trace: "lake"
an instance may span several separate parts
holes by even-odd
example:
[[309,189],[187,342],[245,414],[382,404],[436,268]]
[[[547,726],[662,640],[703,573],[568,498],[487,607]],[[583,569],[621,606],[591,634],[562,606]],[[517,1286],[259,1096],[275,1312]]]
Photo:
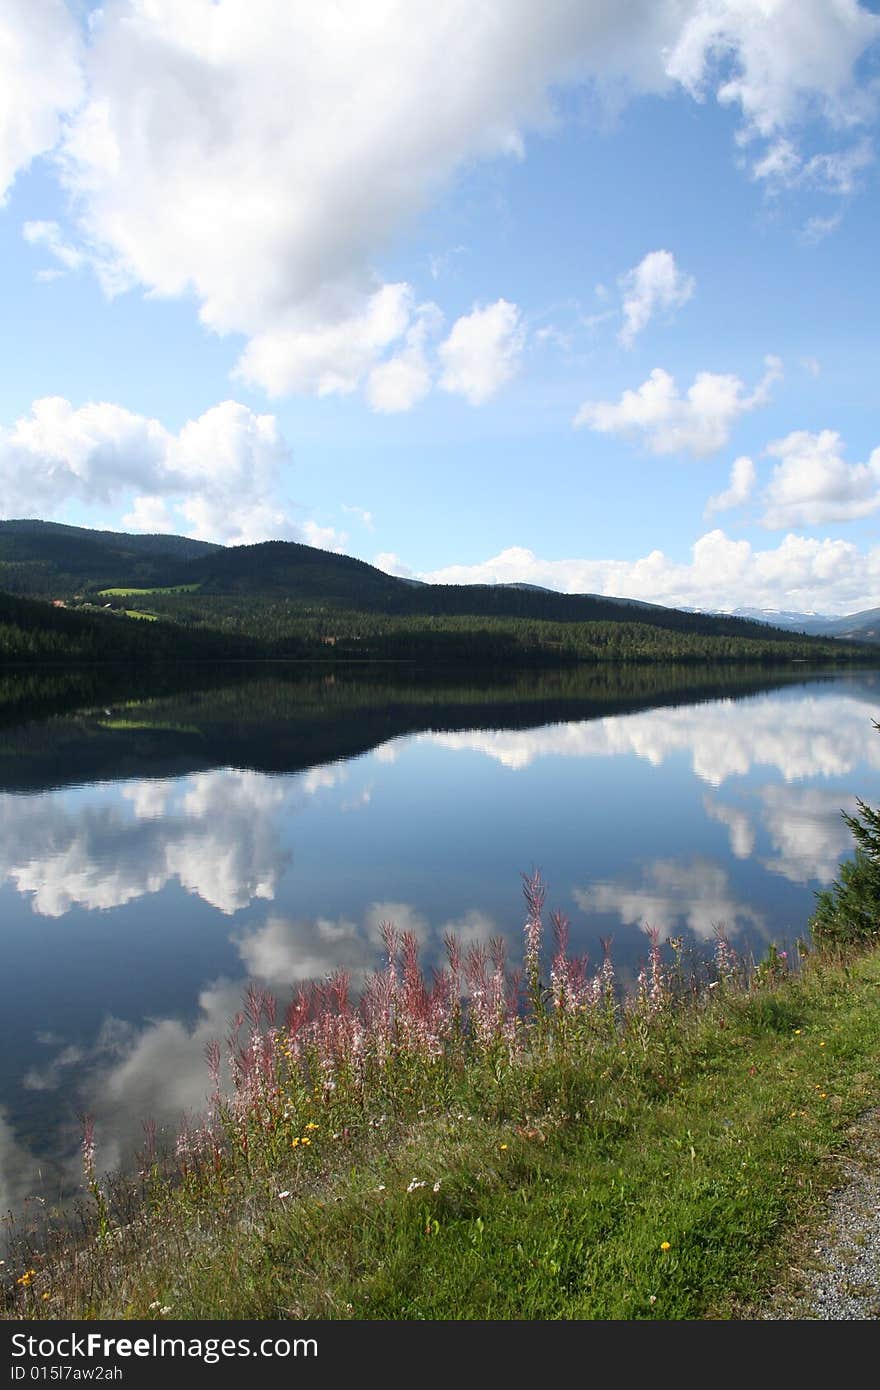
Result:
[[27,1198],[53,1199],[79,1181],[80,1115],[94,1114],[100,1167],[129,1159],[149,1118],[172,1132],[181,1116],[202,1107],[208,1085],[204,1046],[226,1035],[249,977],[285,997],[298,982],[345,966],[357,983],[379,963],[380,924],[386,919],[417,933],[427,965],[440,960],[448,930],[470,943],[503,936],[514,964],[521,948],[521,873],[540,868],[552,906],[570,916],[573,948],[601,960],[601,938],[611,937],[620,979],[631,979],[645,953],[645,923],[700,946],[723,924],[736,949],[760,953],[804,934],[817,889],[830,884],[851,844],[840,810],[880,801],[880,673],[613,667],[495,674],[266,666],[137,677],[109,672],[0,681],[0,920],[3,965],[0,1040],[0,1209],[27,1209]]

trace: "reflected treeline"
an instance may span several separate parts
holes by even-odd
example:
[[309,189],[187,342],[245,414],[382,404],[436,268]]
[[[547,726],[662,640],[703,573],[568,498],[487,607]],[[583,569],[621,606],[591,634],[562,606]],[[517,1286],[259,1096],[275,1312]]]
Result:
[[273,664],[162,672],[148,688],[128,672],[69,672],[55,676],[9,676],[0,680],[0,791],[35,791],[85,782],[139,778],[167,778],[218,767],[232,766],[266,772],[293,772],[362,754],[392,739],[426,731],[525,729],[560,722],[583,721],[661,706],[679,706],[726,697],[740,698],[810,681],[833,681],[877,698],[878,673],[861,672],[848,677],[825,671],[755,668],[655,666],[583,667],[558,670],[426,671],[388,667],[323,667]]

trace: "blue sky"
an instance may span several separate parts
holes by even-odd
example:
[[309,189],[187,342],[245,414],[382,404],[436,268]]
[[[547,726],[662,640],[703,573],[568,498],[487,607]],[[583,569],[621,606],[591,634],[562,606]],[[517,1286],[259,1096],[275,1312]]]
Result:
[[514,580],[705,607],[757,606],[842,613],[880,605],[877,220],[878,7],[850,0],[574,0],[447,0],[440,6],[394,0],[113,0],[101,8],[74,0],[6,0],[0,20],[0,259],[5,353],[0,385],[0,513],[124,529],[167,530],[235,544],[282,536],[349,552],[396,572],[461,582]]

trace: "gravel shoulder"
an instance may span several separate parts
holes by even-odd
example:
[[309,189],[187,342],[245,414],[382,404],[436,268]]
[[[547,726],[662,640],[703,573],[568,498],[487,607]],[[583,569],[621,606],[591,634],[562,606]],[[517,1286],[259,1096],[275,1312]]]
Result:
[[763,1308],[753,1315],[762,1320],[875,1320],[880,1318],[880,1108],[863,1115],[851,1131],[846,1149],[836,1158],[841,1181],[830,1193],[823,1218],[795,1241],[788,1271]]

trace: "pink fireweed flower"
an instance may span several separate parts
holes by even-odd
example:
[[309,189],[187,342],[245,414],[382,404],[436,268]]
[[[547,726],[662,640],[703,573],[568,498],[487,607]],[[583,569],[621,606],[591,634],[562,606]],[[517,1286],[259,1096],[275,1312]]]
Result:
[[543,924],[542,915],[546,892],[538,870],[530,876],[523,874],[523,892],[526,904],[527,914],[524,930],[525,936],[524,973],[532,1007],[536,1010],[540,1007],[540,956],[543,938]]
[[82,1160],[84,1173],[89,1182],[93,1182],[95,1178],[95,1154],[94,1131],[94,1117],[88,1114],[83,1117]]

